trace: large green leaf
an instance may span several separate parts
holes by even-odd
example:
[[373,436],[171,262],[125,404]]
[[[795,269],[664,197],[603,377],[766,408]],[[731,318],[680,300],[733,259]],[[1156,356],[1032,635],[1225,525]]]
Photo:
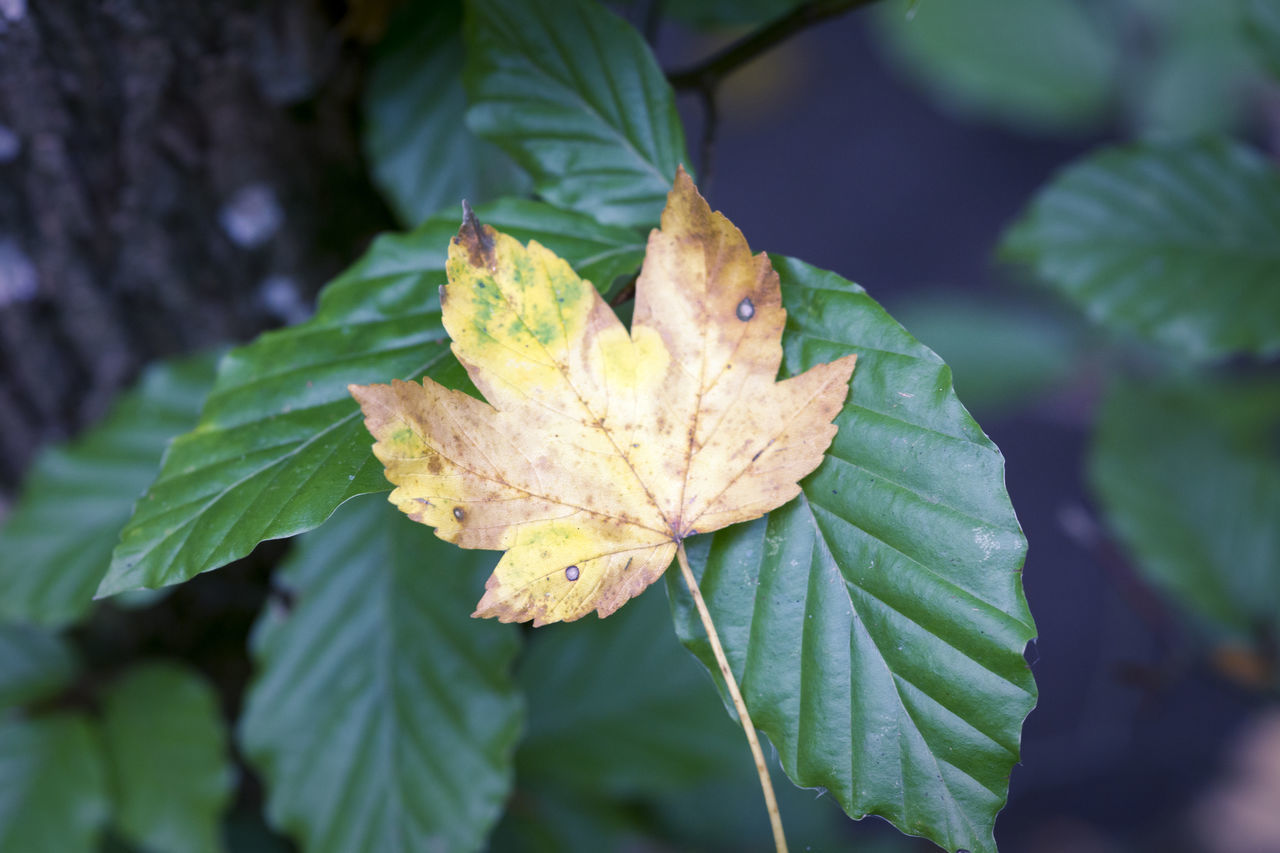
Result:
[[[949,367],[908,334],[857,286],[837,276],[789,259],[776,258],[787,315],[784,368],[792,374],[853,351],[860,355],[849,400],[836,419],[839,431],[822,466],[804,481],[799,498],[762,519],[695,540],[689,554],[755,723],[777,747],[786,774],[800,786],[828,788],[849,815],[881,814],[907,833],[926,836],[949,850],[994,851],[992,825],[1006,798],[1010,771],[1018,758],[1021,723],[1035,702],[1035,685],[1022,653],[1035,631],[1020,585],[1026,543],[1004,488],[1002,457],[954,396]],[[676,573],[668,573],[679,636],[712,671],[716,669],[698,619]]]
[[53,632],[30,625],[0,625],[0,711],[48,697],[69,683],[75,674],[76,662],[71,650],[63,640]]
[[604,222],[647,226],[656,224],[679,163],[689,164],[672,90],[642,38],[622,20],[592,0],[472,0],[468,5],[466,86],[472,105],[467,117],[472,130],[503,148],[535,178],[535,191],[554,204],[591,213]]
[[1242,352],[1268,357],[1280,351],[1280,203],[1280,171],[1252,150],[1220,140],[1187,144],[1109,149],[1073,164],[1043,189],[1019,222],[1006,234],[1001,251],[1004,258],[1029,264],[1037,274],[1095,320],[1113,328],[1140,333],[1193,358],[1211,358]]
[[479,848],[502,808],[511,786],[514,748],[520,725],[521,703],[508,674],[518,644],[515,627],[468,617],[495,562],[492,554],[462,550],[436,539],[428,528],[410,523],[379,497],[368,497],[344,507],[327,525],[302,539],[280,576],[296,600],[290,611],[265,613],[252,643],[259,672],[251,688],[240,732],[243,749],[268,782],[268,818],[310,851],[466,850]]
[[[315,317],[297,326],[267,334],[227,355],[196,429],[173,442],[157,480],[150,486],[124,530],[99,594],[179,582],[243,556],[262,540],[289,536],[316,527],[350,496],[389,489],[347,385],[427,375],[456,388],[466,378],[452,355],[440,320],[439,295],[448,243],[458,227],[455,215],[433,217],[412,233],[379,237],[364,257],[323,291]],[[574,264],[580,273],[604,287],[619,275],[635,269],[644,251],[640,236],[627,228],[602,226],[586,216],[527,201],[504,200],[478,211],[483,220],[523,240],[536,239]]]
[[141,849],[153,853],[200,853],[221,850],[220,820],[232,796],[233,772],[228,753],[226,732],[213,688],[199,674],[178,665],[153,663],[133,669],[108,689],[104,701],[102,733],[115,793],[115,823],[122,837]]
[[91,853],[96,850],[111,807],[99,742],[89,720],[81,714],[62,713],[31,720],[12,717],[0,718],[0,850],[39,853]]
[[1104,118],[1112,102],[1111,81],[1122,48],[1114,30],[1091,18],[1081,4],[1068,0],[936,0],[911,4],[906,0],[886,4],[875,18],[893,54],[911,74],[939,93],[945,104],[970,113],[985,114],[1018,126],[1059,130],[1094,126]]
[[1106,522],[1130,550],[1143,574],[1190,612],[1209,632],[1244,642],[1275,633],[1280,606],[1280,526],[1280,445],[1280,382],[1273,380],[1248,383],[1154,385],[1149,381],[1117,382],[1108,392],[1102,408],[1089,463],[1090,481],[1105,511]]
[[506,194],[518,195],[526,189],[529,180],[499,149],[473,135],[465,125],[466,97],[462,84],[463,48],[461,36],[462,6],[460,0],[450,2],[406,3],[388,23],[388,32],[372,56],[363,98],[362,141],[377,185],[405,224],[414,225],[465,197],[473,204]]
[[144,374],[137,387],[122,396],[104,421],[73,442],[41,452],[28,476],[19,501],[0,534],[0,620],[59,626],[77,620],[90,606],[94,592],[110,565],[111,553],[137,499],[154,477],[168,441],[194,424],[213,379],[216,360],[212,354],[153,366]]

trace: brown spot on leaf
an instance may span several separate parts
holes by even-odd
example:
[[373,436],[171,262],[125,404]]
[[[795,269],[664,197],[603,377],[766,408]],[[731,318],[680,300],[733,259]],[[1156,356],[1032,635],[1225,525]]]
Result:
[[453,238],[454,243],[467,251],[469,263],[474,267],[491,268],[496,265],[492,230],[479,222],[468,202],[463,200],[464,219],[457,236]]

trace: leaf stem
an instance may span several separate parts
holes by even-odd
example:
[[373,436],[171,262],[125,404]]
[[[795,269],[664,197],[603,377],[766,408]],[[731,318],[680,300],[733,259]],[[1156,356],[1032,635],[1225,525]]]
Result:
[[768,811],[777,853],[787,853],[787,846],[780,814],[770,776],[757,734],[735,678],[730,667],[713,621],[689,564],[684,545],[681,541],[676,553],[684,580],[692,596],[722,675],[733,701],[751,749]]

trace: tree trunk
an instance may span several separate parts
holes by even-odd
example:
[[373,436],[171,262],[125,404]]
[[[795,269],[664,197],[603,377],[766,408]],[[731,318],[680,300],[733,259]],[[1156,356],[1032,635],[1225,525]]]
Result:
[[0,0],[0,495],[13,492],[36,447],[94,421],[147,360],[238,340],[305,314],[320,284],[352,259],[373,232],[392,226],[389,215],[368,182],[355,135],[361,52],[341,35],[338,9],[303,0]]

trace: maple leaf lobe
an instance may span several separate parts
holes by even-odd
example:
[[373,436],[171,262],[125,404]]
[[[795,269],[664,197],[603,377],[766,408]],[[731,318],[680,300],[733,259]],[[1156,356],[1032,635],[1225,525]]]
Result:
[[438,536],[463,547],[505,550],[473,615],[535,623],[577,619],[593,610],[604,617],[662,576],[682,538],[757,517],[796,496],[799,480],[818,466],[836,430],[831,421],[843,405],[854,364],[853,355],[778,382],[784,316],[778,278],[764,254],[752,255],[740,231],[706,204],[681,168],[637,279],[635,316],[629,333],[591,285],[536,241],[525,245],[476,221],[469,209],[449,254],[443,316],[456,355],[487,403],[432,382],[353,386],[389,481],[396,485],[389,499],[412,518],[435,527]]

